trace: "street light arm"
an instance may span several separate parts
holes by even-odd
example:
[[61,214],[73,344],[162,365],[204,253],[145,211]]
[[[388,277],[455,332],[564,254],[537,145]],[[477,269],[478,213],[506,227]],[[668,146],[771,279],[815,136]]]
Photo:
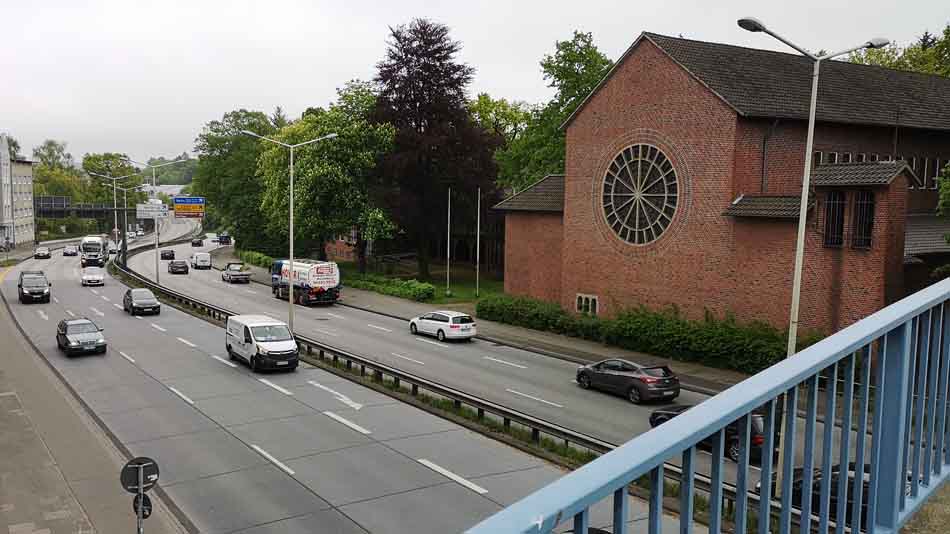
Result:
[[294,149],[295,148],[318,142],[320,141],[334,138],[339,135],[335,133],[331,133],[305,142],[304,142],[293,145]]
[[241,130],[241,133],[255,137],[264,140],[280,145],[285,147],[290,148],[292,145],[264,136],[258,134],[249,130]]
[[804,55],[814,60],[824,59],[825,57],[819,58],[807,50],[795,44],[789,40],[774,32],[766,28],[767,29],[763,29],[764,32],[790,47],[794,49]]
[[816,59],[819,60],[824,60],[829,59],[854,52],[859,50],[875,48],[880,48],[887,45],[890,42],[886,39],[881,39],[877,38],[866,42],[861,45],[853,47],[833,53],[826,54]]

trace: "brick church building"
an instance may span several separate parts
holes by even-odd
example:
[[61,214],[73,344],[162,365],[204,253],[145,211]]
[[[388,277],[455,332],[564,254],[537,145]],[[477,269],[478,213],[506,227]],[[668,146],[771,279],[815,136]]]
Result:
[[[655,309],[676,306],[686,317],[701,318],[706,309],[720,316],[731,312],[741,321],[761,320],[783,329],[787,326],[813,63],[803,56],[643,33],[563,126],[566,134],[565,174],[548,176],[494,206],[505,214],[505,291],[561,303],[564,308],[609,316],[624,308],[642,304]],[[925,282],[933,264],[950,260],[950,247],[943,238],[950,226],[935,214],[938,171],[950,161],[950,79],[830,60],[822,65],[818,100],[800,318],[802,327],[830,333],[873,313]]]

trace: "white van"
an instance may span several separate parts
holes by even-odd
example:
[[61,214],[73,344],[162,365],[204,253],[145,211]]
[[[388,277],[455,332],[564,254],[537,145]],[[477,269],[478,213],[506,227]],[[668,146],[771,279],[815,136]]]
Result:
[[205,252],[198,252],[191,255],[190,260],[191,267],[194,269],[211,269],[211,258],[209,253]]
[[254,372],[265,369],[280,369],[295,370],[298,365],[298,347],[285,323],[263,315],[237,315],[228,317],[226,328],[226,350],[231,359],[245,360]]

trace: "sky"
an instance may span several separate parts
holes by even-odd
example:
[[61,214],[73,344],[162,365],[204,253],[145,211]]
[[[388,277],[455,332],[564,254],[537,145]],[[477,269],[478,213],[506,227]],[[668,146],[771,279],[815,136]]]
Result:
[[592,33],[597,46],[611,59],[617,59],[642,31],[762,48],[788,50],[780,43],[762,33],[751,34],[737,27],[736,18],[756,16],[778,33],[809,49],[841,50],[880,35],[905,46],[925,30],[937,33],[950,21],[950,5],[946,0],[784,1],[681,0],[489,1],[321,1],[167,0],[160,2],[137,0],[38,0],[34,2],[0,1],[0,126],[0,130],[18,138],[26,155],[46,138],[64,141],[78,161],[87,152],[122,152],[137,160],[159,155],[172,156],[193,150],[194,140],[204,124],[233,109],[244,108],[271,112],[279,104],[292,119],[311,106],[327,106],[347,79],[372,79],[376,63],[384,56],[389,28],[423,16],[450,26],[452,37],[464,45],[458,58],[477,69],[469,91],[533,103],[546,101],[553,93],[541,76],[539,60],[553,50],[556,41],[569,39],[575,29]]

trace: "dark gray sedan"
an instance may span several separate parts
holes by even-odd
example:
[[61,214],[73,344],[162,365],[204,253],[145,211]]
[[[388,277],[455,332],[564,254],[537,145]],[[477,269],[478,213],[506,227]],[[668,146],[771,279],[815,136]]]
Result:
[[58,347],[68,355],[84,353],[105,353],[107,349],[107,343],[102,333],[102,329],[90,320],[86,318],[64,319],[58,324],[56,337]]
[[150,290],[142,288],[128,289],[123,297],[123,309],[133,315],[148,313],[153,314],[160,314],[160,304],[158,300]]
[[621,359],[609,359],[596,363],[582,366],[577,369],[576,381],[582,389],[595,388],[623,395],[631,402],[637,404],[652,400],[665,400],[670,401],[678,397],[680,390],[679,378],[666,366],[643,366]]

